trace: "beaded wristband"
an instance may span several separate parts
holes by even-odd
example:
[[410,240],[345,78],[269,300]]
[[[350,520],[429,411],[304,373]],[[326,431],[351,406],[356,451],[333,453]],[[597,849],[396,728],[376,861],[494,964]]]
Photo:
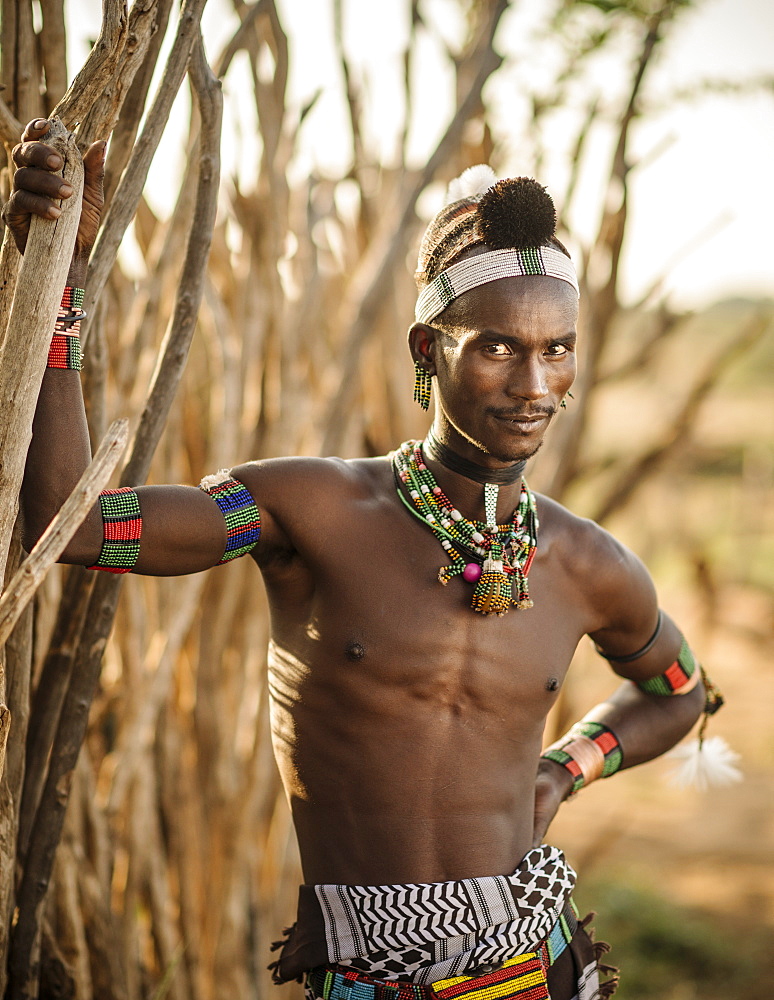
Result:
[[617,738],[613,732],[601,723],[588,721],[581,721],[573,726],[568,732],[555,743],[544,751],[541,756],[559,763],[569,771],[574,781],[571,795],[576,794],[584,786],[601,777],[609,777],[621,768],[623,761],[623,752]]
[[242,483],[231,478],[226,469],[218,473],[204,478],[200,484],[200,489],[210,495],[220,509],[226,523],[227,531],[227,541],[225,551],[219,565],[249,553],[258,542],[261,530],[260,513],[251,494]]
[[686,694],[696,686],[700,677],[700,672],[697,668],[698,664],[684,637],[681,647],[677,658],[667,670],[662,674],[652,678],[635,682],[638,688],[645,693],[662,696],[668,696]]
[[47,361],[47,368],[68,369],[79,371],[82,369],[82,357],[79,337],[80,323],[86,314],[82,308],[84,300],[84,289],[66,285],[57,316]]
[[133,569],[139,556],[142,527],[142,519],[138,496],[135,490],[127,487],[114,490],[104,490],[99,497],[103,523],[103,542],[98,562],[89,568],[115,573],[127,573]]

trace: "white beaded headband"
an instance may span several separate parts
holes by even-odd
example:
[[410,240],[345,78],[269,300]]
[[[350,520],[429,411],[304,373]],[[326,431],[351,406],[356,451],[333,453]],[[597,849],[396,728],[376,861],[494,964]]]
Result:
[[505,277],[539,275],[554,277],[568,282],[579,296],[579,288],[573,263],[565,254],[549,245],[536,248],[514,249],[501,249],[471,257],[454,264],[440,274],[424,288],[418,297],[415,310],[415,321],[421,323],[429,323],[445,309],[452,301],[464,293],[476,287]]
[[570,258],[550,242],[554,234],[556,218],[552,201],[543,188],[531,178],[517,178],[498,182],[495,173],[486,165],[478,165],[467,170],[450,184],[447,196],[447,207],[435,219],[440,219],[447,209],[454,213],[453,204],[464,199],[477,203],[476,229],[470,235],[478,237],[458,245],[458,251],[466,245],[489,244],[491,251],[459,261],[440,273],[421,290],[415,307],[415,320],[421,323],[429,323],[459,296],[476,287],[505,277],[539,275],[554,277],[568,282],[579,296],[579,288],[575,268]]

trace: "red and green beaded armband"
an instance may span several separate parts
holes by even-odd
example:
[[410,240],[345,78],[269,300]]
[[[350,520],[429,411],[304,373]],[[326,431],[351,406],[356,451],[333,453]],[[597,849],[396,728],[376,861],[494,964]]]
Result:
[[83,309],[84,289],[66,286],[64,290],[56,321],[48,356],[47,367],[80,371],[82,367],[82,358],[79,334],[81,321],[86,315]]
[[623,752],[615,734],[601,722],[583,721],[573,726],[565,735],[543,752],[542,757],[555,761],[565,767],[573,777],[573,786],[571,794],[600,777],[609,777],[621,768],[623,761]]
[[142,527],[142,519],[138,496],[135,490],[127,487],[114,490],[107,490],[102,492],[99,497],[103,523],[103,542],[98,562],[89,568],[115,573],[127,573],[133,569],[139,556]]
[[635,682],[644,693],[662,696],[678,695],[688,693],[698,682],[700,676],[699,665],[684,638],[677,658],[663,674],[649,679]]
[[226,470],[215,475],[204,478],[199,487],[211,496],[220,509],[226,523],[227,531],[227,539],[226,548],[219,565],[249,553],[258,542],[261,530],[260,513],[250,493],[242,483],[230,477]]

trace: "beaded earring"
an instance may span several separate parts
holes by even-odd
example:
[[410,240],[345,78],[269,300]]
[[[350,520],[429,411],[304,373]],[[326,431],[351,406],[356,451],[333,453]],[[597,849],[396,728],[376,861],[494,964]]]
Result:
[[432,382],[432,377],[425,368],[415,361],[414,363],[415,371],[415,378],[413,398],[426,412],[429,408]]
[[565,396],[562,400],[560,404],[560,408],[565,409],[567,408],[567,398],[574,399],[574,397],[572,393],[568,391]]

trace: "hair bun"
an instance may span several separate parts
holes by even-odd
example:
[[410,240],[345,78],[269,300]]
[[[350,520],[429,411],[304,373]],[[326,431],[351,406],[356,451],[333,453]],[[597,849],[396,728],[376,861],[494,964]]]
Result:
[[545,246],[554,236],[556,227],[556,213],[553,201],[545,188],[531,177],[501,179],[484,193],[478,205],[478,226],[482,239],[491,250]]

